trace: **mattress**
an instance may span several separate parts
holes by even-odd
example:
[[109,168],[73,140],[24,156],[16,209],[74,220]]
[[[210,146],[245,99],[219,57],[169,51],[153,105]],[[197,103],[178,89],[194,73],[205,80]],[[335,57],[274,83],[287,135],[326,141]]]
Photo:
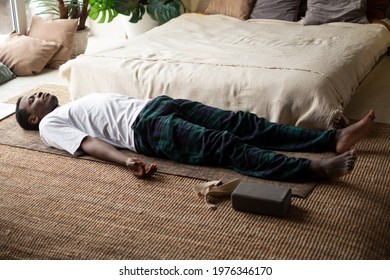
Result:
[[67,80],[72,100],[93,92],[116,92],[143,99],[164,95],[195,100],[209,105],[231,110],[248,110],[271,121],[305,127],[324,129],[334,128],[344,121],[343,110],[350,100],[359,85],[373,68],[390,45],[390,32],[380,24],[331,23],[314,26],[303,26],[301,22],[293,22],[264,19],[253,19],[245,21],[221,15],[203,15],[191,13],[183,15],[145,33],[121,43],[111,49],[91,54],[86,54],[69,61],[60,68],[60,76]]

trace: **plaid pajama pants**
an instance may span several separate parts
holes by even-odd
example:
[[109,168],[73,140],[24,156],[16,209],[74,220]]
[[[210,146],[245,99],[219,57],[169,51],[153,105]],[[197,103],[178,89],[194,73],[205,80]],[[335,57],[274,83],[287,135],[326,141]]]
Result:
[[308,177],[307,170],[310,160],[302,158],[292,158],[275,152],[272,150],[289,151],[320,152],[335,148],[335,131],[320,131],[273,123],[248,112],[239,111],[235,112],[223,110],[205,105],[201,103],[182,99],[175,99],[165,96],[160,96],[150,101],[140,113],[132,127],[135,134],[135,145],[137,152],[150,156],[165,158],[184,163],[202,165],[214,165],[231,169],[242,174],[266,179],[285,180]]

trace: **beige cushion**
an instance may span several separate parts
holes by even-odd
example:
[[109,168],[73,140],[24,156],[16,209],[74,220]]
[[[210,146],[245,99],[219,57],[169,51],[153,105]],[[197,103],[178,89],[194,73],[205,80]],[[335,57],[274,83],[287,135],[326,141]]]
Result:
[[255,0],[210,0],[210,2],[206,10],[207,13],[212,14],[221,14],[237,18],[243,20],[247,20],[251,12],[254,1]]
[[77,29],[78,19],[69,19],[47,20],[41,17],[37,16],[33,16],[28,36],[45,40],[50,41],[54,41],[62,44],[61,48],[58,52],[49,62],[47,66],[50,68],[57,69],[70,58],[71,53],[76,30]]
[[205,12],[205,11],[207,8],[210,2],[210,0],[199,0],[197,4],[196,11],[197,12]]
[[48,62],[61,47],[61,44],[53,41],[47,41],[30,37],[16,33],[12,33],[4,42],[0,44],[0,61],[6,65],[13,73],[19,76],[26,76],[40,73]]

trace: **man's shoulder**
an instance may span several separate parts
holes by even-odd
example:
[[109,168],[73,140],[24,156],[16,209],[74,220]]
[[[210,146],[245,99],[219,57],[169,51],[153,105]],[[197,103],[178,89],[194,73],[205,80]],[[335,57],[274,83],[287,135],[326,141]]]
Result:
[[66,111],[68,110],[67,106],[63,105],[58,107],[44,117],[43,118],[40,123],[40,128],[51,124],[54,123],[65,123],[67,118],[65,117],[67,116]]

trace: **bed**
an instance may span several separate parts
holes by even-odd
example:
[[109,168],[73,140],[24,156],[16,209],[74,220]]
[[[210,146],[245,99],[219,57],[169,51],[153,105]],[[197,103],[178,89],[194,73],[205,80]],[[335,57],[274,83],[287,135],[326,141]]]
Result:
[[77,99],[91,92],[117,92],[140,98],[151,98],[161,95],[166,95],[176,98],[186,98],[203,102],[210,105],[233,110],[248,110],[272,121],[306,127],[322,129],[334,128],[347,122],[343,114],[343,110],[360,84],[386,52],[390,44],[390,33],[383,24],[362,24],[339,22],[316,25],[303,25],[302,21],[297,22],[271,19],[251,19],[244,21],[221,14],[211,15],[188,13],[174,19],[139,36],[130,39],[109,50],[77,57],[69,61],[60,68],[60,76],[67,80],[72,99]]

